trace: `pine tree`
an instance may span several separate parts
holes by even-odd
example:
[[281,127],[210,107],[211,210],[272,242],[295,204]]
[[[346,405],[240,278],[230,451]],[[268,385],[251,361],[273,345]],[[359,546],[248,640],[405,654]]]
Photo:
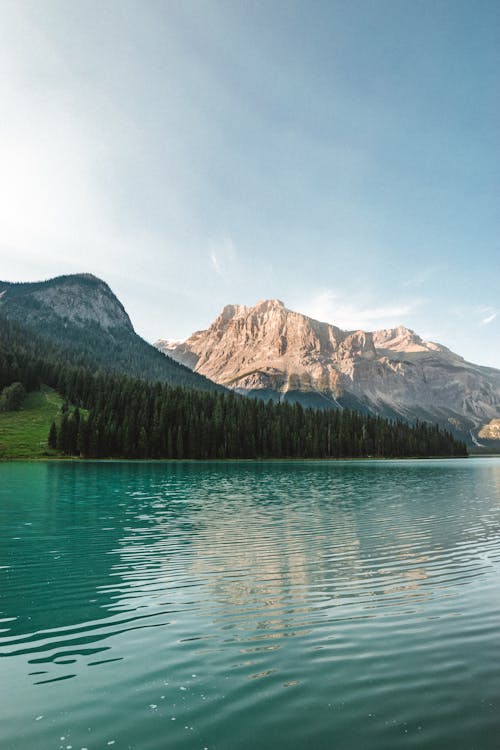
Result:
[[57,447],[58,441],[57,428],[55,422],[53,421],[50,428],[48,439],[48,446],[52,449],[56,449]]

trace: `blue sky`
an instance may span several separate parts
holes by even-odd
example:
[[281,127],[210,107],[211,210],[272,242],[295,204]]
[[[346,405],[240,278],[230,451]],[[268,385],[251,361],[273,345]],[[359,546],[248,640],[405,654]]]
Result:
[[158,337],[182,338],[208,325],[226,303],[254,304],[262,298],[279,297],[289,307],[344,327],[373,329],[403,324],[477,362],[500,367],[500,181],[499,177],[500,87],[500,3],[488,2],[378,0],[313,2],[274,1],[91,2],[0,0],[0,279],[32,280],[85,270],[105,278],[126,306],[138,332],[151,341]]

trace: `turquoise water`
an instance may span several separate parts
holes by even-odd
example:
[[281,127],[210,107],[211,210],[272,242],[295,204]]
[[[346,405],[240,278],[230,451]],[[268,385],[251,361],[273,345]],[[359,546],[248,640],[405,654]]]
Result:
[[470,459],[450,461],[256,463],[0,463],[0,746],[3,750],[129,748],[144,750],[222,750],[324,748],[383,750],[410,748],[498,750],[500,740],[500,459]]

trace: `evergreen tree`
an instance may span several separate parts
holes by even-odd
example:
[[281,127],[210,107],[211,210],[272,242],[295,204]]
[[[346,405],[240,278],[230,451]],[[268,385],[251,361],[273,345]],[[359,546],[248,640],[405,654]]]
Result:
[[318,411],[295,404],[266,402],[245,398],[229,392],[203,391],[148,382],[121,375],[110,375],[85,366],[85,360],[74,362],[54,346],[38,340],[7,320],[0,327],[0,390],[18,383],[24,389],[38,387],[42,383],[58,390],[65,401],[59,429],[51,427],[49,442],[67,454],[91,457],[158,458],[332,458],[378,456],[437,456],[466,455],[465,443],[456,440],[450,432],[424,422],[395,422],[345,409],[338,411]]
[[52,449],[56,449],[57,447],[58,441],[57,428],[55,422],[53,421],[50,428],[48,439],[48,446]]

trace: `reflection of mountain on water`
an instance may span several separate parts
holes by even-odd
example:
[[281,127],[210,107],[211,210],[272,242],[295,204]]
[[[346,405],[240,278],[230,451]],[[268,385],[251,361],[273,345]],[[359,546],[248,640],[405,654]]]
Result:
[[[51,652],[46,660],[103,649],[99,642],[126,631],[169,626],[169,637],[180,640],[204,638],[240,643],[242,650],[255,647],[251,642],[306,634],[315,627],[335,631],[334,621],[382,616],[388,610],[416,606],[482,574],[498,542],[498,468],[481,474],[482,490],[477,492],[475,472],[464,462],[170,463],[75,463],[5,464],[1,494],[3,512],[0,603],[4,632],[1,641],[5,655],[15,653]],[[491,512],[485,512],[484,482],[491,483]],[[38,634],[24,652],[29,634]]]
[[[498,679],[494,654],[498,648],[497,572],[500,561],[500,463],[477,460],[451,462],[166,464],[118,463],[0,464],[0,638],[3,742],[10,748],[91,747],[168,747],[184,750],[201,747],[245,745],[303,747],[311,743],[311,720],[318,748],[341,744],[370,748],[376,725],[381,749],[399,748],[408,725],[415,728],[410,744],[445,748],[496,736]],[[448,734],[459,710],[466,713],[463,724],[470,734]],[[448,707],[447,729],[442,733],[443,706]],[[367,722],[367,709],[379,718]],[[470,685],[478,687],[472,703]]]
[[253,630],[278,630],[339,618],[383,615],[386,608],[418,606],[430,595],[439,596],[483,573],[486,568],[477,551],[497,545],[498,535],[496,507],[492,507],[492,524],[486,523],[481,492],[474,496],[473,473],[454,462],[391,463],[301,464],[263,466],[257,479],[252,467],[246,480],[244,470],[234,484],[230,507],[219,508],[211,503],[200,504],[198,519],[199,532],[192,544],[192,574],[206,577],[210,600],[217,603],[211,610],[229,628],[231,620],[245,638]]
[[257,638],[266,630],[266,637],[288,635],[309,627],[318,603],[332,596],[331,581],[324,581],[324,560],[329,541],[336,536],[343,546],[336,564],[337,577],[353,577],[359,565],[359,543],[356,537],[356,518],[342,502],[324,503],[319,498],[323,490],[307,482],[307,477],[298,465],[261,467],[257,477],[253,471],[243,472],[236,481],[230,506],[221,515],[216,504],[200,504],[199,533],[193,542],[191,571],[194,577],[206,578],[214,620],[227,631],[234,630],[234,637],[244,640]]
[[385,607],[416,605],[430,595],[433,582],[439,581],[438,590],[457,583],[456,568],[464,575],[482,573],[475,554],[468,565],[463,554],[474,528],[474,508],[470,501],[470,482],[457,464],[429,463],[301,463],[171,465],[149,485],[142,526],[131,528],[121,544],[115,571],[122,577],[123,597],[116,606],[127,606],[127,591],[145,607],[163,604],[171,611],[191,613],[185,638],[211,637],[241,641],[282,637],[337,618],[362,618],[382,615]]

